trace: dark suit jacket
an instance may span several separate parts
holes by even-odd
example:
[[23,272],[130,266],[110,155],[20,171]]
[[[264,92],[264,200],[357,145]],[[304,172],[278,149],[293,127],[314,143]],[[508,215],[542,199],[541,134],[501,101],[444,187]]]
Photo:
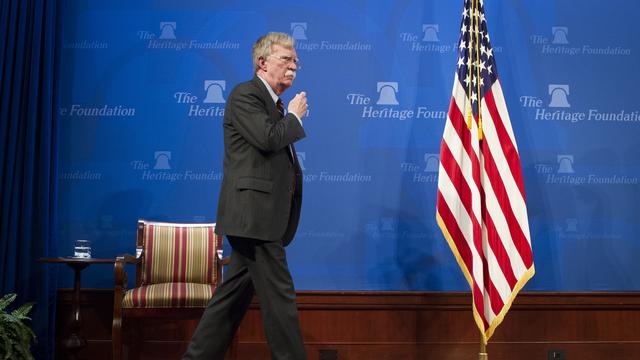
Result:
[[216,233],[221,234],[271,241],[283,241],[285,246],[293,239],[299,220],[302,196],[302,173],[295,154],[291,156],[288,145],[306,136],[300,123],[293,114],[281,116],[263,82],[256,76],[250,81],[237,85],[228,97],[223,123],[224,141],[223,177],[218,205]]

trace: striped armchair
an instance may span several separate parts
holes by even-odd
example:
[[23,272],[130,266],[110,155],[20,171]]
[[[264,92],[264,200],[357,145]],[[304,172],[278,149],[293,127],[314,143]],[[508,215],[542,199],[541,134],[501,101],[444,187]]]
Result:
[[[115,284],[114,295],[114,310],[112,333],[113,359],[122,359],[122,340],[123,324],[127,318],[155,317],[179,319],[190,318],[199,318],[221,280],[221,266],[228,261],[222,258],[222,238],[214,233],[215,223],[187,224],[152,222],[139,220],[137,232],[136,256],[126,254],[117,257],[114,269]],[[127,289],[128,278],[124,267],[128,264],[136,264],[136,279],[134,288]]]

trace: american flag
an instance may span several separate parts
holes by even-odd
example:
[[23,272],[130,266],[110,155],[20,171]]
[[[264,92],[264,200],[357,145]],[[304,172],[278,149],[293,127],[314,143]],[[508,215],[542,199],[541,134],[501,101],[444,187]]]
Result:
[[534,268],[524,189],[519,155],[497,71],[495,59],[487,28],[482,0],[465,0],[462,16],[457,64],[450,106],[441,145],[437,201],[437,221],[468,282],[472,292],[474,318],[480,330],[483,343],[487,342],[508,311],[518,292],[534,274]]

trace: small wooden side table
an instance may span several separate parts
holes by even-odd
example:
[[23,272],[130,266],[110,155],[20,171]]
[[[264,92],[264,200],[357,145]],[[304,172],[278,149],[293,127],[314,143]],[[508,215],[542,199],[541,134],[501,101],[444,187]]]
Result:
[[113,259],[95,258],[54,257],[56,258],[40,258],[38,261],[42,263],[59,263],[66,264],[74,270],[75,279],[73,291],[71,329],[72,331],[68,338],[64,340],[64,348],[68,351],[72,358],[76,359],[78,351],[86,347],[86,339],[82,338],[79,333],[81,328],[82,322],[80,311],[80,299],[81,277],[81,271],[90,265],[95,264],[109,264],[114,265],[115,261],[115,256]]

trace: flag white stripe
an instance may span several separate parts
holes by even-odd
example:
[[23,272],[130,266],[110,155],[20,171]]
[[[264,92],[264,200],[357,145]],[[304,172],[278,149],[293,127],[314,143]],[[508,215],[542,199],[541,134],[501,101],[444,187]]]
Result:
[[483,250],[487,259],[487,263],[489,268],[490,279],[500,295],[502,303],[506,303],[510,296],[512,291],[504,274],[499,266],[499,262],[489,244],[488,240],[488,236],[485,225],[482,229],[483,246]]
[[518,149],[511,123],[510,118],[504,97],[502,90],[500,81],[498,79],[492,86],[492,94],[499,114],[502,120],[504,126],[516,151],[518,151]]
[[473,215],[480,225],[482,219],[481,210],[480,195],[479,190],[475,181],[473,178],[472,170],[472,161],[465,149],[460,138],[453,128],[453,126],[447,125],[447,128],[451,131],[445,131],[443,138],[453,156],[461,170],[464,178],[469,185],[473,197],[472,206]]
[[472,254],[472,269],[468,269],[475,281],[480,291],[484,291],[484,286],[482,268],[483,268],[481,256],[478,252],[473,242],[473,226],[469,215],[463,205],[457,192],[444,168],[440,164],[439,178],[440,184],[439,188],[445,201],[452,213],[463,235],[464,239]]
[[[498,235],[509,257],[512,268],[517,279],[526,269],[526,268],[514,244],[510,233],[508,230],[508,225],[494,192],[490,182],[485,173],[482,173],[485,195],[485,205],[487,208],[487,213],[491,214],[491,218],[493,221],[495,227],[498,231]],[[499,230],[503,228],[503,232]]]
[[486,321],[490,324],[495,319],[496,315],[493,311],[492,308],[492,301],[488,291],[487,291],[483,293],[484,303],[483,315]]
[[[497,81],[492,87],[492,92],[498,112],[502,120],[504,126],[510,137],[514,147],[518,152],[517,144],[515,140],[507,108],[502,92],[501,86],[499,81]],[[529,244],[531,246],[530,232],[527,209],[525,200],[518,188],[517,193],[517,197],[514,197],[513,199],[518,199],[518,204],[514,206],[514,213],[518,221]],[[509,196],[511,201],[512,199],[511,195]]]
[[507,160],[502,150],[495,126],[486,104],[483,100],[484,105],[483,110],[483,130],[484,138],[489,148],[505,188],[513,212],[519,225],[530,244],[526,207],[524,200],[516,182],[512,174]]

